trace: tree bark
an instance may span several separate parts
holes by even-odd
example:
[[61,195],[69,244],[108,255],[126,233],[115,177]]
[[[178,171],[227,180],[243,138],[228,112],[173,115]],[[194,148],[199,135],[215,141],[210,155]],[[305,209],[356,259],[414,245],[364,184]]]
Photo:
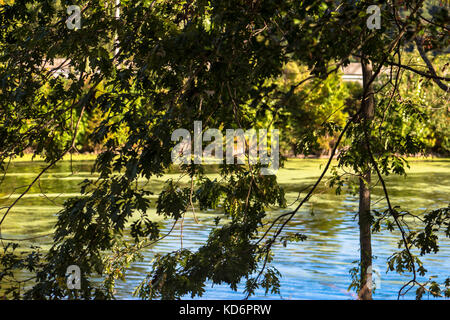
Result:
[[[369,157],[367,155],[367,159],[363,166],[360,178],[359,203],[359,217],[360,239],[360,260],[361,265],[360,284],[360,288],[358,294],[359,299],[368,300],[372,300],[372,257],[371,234],[371,228],[370,197],[371,193],[370,189],[371,173]],[[364,95],[362,102],[361,119],[363,127],[367,125],[373,120],[375,104],[374,99],[373,80],[371,83],[372,73],[372,63],[362,58],[361,63],[363,74]],[[362,154],[367,154],[367,147],[366,143],[362,143],[361,147]]]

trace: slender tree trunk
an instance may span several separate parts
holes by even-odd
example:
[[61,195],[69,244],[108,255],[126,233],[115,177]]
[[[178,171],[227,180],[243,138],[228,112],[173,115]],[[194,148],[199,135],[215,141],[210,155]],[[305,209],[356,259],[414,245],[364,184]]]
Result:
[[[359,299],[366,300],[372,300],[372,257],[371,234],[370,192],[371,171],[370,170],[370,161],[367,160],[363,167],[360,179],[359,202],[359,217],[360,239],[361,280],[359,293],[358,294]],[[363,125],[370,123],[374,115],[374,99],[373,82],[369,84],[369,82],[372,76],[372,63],[363,59],[362,58],[361,63],[363,74],[363,84],[366,92],[365,97],[362,102],[361,120]],[[367,147],[364,142],[361,147],[363,152]]]

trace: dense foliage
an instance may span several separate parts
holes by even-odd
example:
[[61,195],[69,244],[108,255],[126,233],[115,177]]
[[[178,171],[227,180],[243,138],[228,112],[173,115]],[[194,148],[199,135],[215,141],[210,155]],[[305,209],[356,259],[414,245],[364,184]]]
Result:
[[[0,164],[5,172],[10,158],[29,152],[43,156],[50,168],[66,154],[81,151],[99,151],[94,170],[100,174],[98,180],[86,180],[81,187],[82,196],[68,200],[59,214],[51,249],[43,254],[36,250],[23,259],[14,254],[15,244],[2,248],[0,281],[14,275],[13,270],[27,268],[37,275],[22,297],[35,299],[90,298],[114,298],[114,281],[122,276],[130,263],[140,258],[139,251],[162,238],[158,224],[147,217],[150,191],[137,181],[163,175],[172,164],[171,152],[176,142],[171,140],[172,131],[181,128],[192,130],[194,121],[202,121],[204,128],[287,128],[283,141],[286,153],[327,153],[331,159],[337,155],[332,184],[338,190],[353,183],[338,170],[347,167],[363,181],[368,171],[379,175],[405,174],[405,155],[448,151],[448,105],[439,106],[444,100],[445,64],[439,70],[411,67],[403,57],[404,51],[418,39],[437,55],[444,55],[448,42],[448,8],[435,6],[429,11],[422,1],[374,1],[382,7],[382,30],[368,30],[366,8],[375,3],[364,1],[219,0],[121,1],[119,19],[115,18],[113,1],[77,1],[82,9],[82,29],[71,30],[65,25],[67,2],[16,0],[0,7]],[[279,293],[279,272],[271,266],[273,244],[306,240],[302,234],[286,235],[282,229],[310,197],[330,166],[328,161],[320,178],[294,210],[267,222],[266,211],[267,206],[286,206],[283,189],[277,184],[276,176],[261,175],[261,165],[220,165],[220,178],[213,181],[205,176],[205,166],[190,164],[181,166],[182,175],[190,177],[190,185],[170,179],[157,199],[157,214],[176,223],[195,207],[218,210],[217,223],[206,242],[196,252],[183,248],[165,255],[157,255],[136,294],[145,299],[176,299],[186,295],[201,296],[206,282],[225,283],[235,290],[239,282],[244,281],[246,294],[251,295],[259,288]],[[448,208],[431,212],[423,218],[424,232],[411,233],[400,218],[408,213],[389,203],[388,188],[384,188],[388,205],[385,212],[373,213],[371,225],[375,232],[381,226],[398,228],[402,233],[401,250],[390,259],[391,270],[413,273],[412,285],[418,285],[418,298],[426,289],[440,296],[435,283],[429,289],[416,281],[416,272],[425,272],[418,258],[411,252],[414,246],[424,253],[438,250],[436,226],[449,229]],[[373,75],[366,76],[364,88],[343,85],[337,72],[353,59],[373,64]],[[68,290],[65,286],[66,268],[75,261],[82,270],[82,290]],[[376,108],[372,119],[364,115],[363,110],[371,96],[375,98]],[[3,210],[0,224],[4,222],[19,198]],[[89,280],[93,274],[104,275],[104,283]],[[123,234],[129,231],[134,239],[132,243],[125,242]],[[9,293],[19,297],[20,284]],[[377,93],[369,91],[373,82]],[[450,295],[447,280],[445,295]],[[411,59],[419,59],[418,55],[411,53]]]

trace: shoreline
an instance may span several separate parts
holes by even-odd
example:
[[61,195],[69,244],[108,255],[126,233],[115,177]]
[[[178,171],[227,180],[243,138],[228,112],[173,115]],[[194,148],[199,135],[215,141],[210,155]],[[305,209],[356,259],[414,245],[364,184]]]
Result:
[[[413,156],[411,155],[404,157],[407,161],[443,161],[450,160],[450,155],[431,154],[426,156],[422,155]],[[62,161],[94,161],[100,153],[80,153],[76,154],[68,154],[63,157]],[[44,157],[40,156],[35,156],[31,153],[27,153],[22,156],[12,159],[11,162],[45,162]],[[287,161],[298,160],[324,160],[328,159],[328,156],[309,156],[300,155],[296,156],[283,156]],[[7,163],[9,160],[4,162]],[[336,156],[333,158],[336,159]]]

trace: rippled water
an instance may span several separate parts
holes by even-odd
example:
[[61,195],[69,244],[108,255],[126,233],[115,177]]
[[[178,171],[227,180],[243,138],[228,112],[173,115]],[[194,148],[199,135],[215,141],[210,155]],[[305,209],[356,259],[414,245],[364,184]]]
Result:
[[[287,231],[304,233],[309,238],[304,242],[276,247],[273,265],[282,273],[281,286],[281,295],[266,295],[261,291],[253,298],[262,299],[355,299],[355,294],[347,290],[351,280],[349,270],[356,265],[352,262],[359,259],[359,235],[356,216],[358,199],[350,194],[337,196],[331,190],[321,189],[308,205],[303,208],[289,225]],[[5,221],[2,230],[3,237],[17,238],[51,232],[60,205],[67,197],[78,195],[79,183],[87,178],[93,178],[90,173],[91,161],[81,161],[72,163],[64,162],[42,177],[39,185],[34,186],[28,195],[21,200]],[[418,214],[430,209],[447,206],[450,201],[450,160],[434,161],[413,161],[407,178],[389,176],[387,180],[393,203]],[[378,287],[374,295],[374,299],[396,299],[398,291],[411,275],[399,275],[395,273],[386,273],[388,257],[396,250],[399,234],[383,231],[373,235],[374,275]],[[117,283],[117,298],[122,299],[133,299],[132,292],[149,270],[149,262],[155,252],[169,252],[180,248],[180,228],[178,224],[172,234],[153,247],[145,251],[143,261],[134,263],[127,273],[127,281]],[[320,173],[321,160],[292,160],[276,175],[286,191],[288,204],[297,199],[297,191],[313,181]],[[44,162],[14,162],[0,186],[0,206],[10,203],[34,177]],[[213,224],[214,212],[198,213],[200,224],[195,223],[191,216],[185,219],[183,229],[183,247],[195,249],[205,241]],[[436,276],[439,282],[450,276],[450,240],[442,239],[440,243],[440,253],[422,258],[429,276]],[[236,293],[226,286],[208,286],[203,298],[210,299],[241,299],[245,296],[241,285]],[[378,185],[372,199],[374,208],[383,209],[385,205]],[[150,182],[148,188],[157,193],[168,177],[178,175],[172,174]],[[48,247],[49,237],[36,240],[44,249]],[[172,225],[171,221],[161,221],[167,231]],[[414,299],[414,289],[405,298]],[[282,211],[268,212],[272,218]],[[149,213],[154,215],[154,209]]]

